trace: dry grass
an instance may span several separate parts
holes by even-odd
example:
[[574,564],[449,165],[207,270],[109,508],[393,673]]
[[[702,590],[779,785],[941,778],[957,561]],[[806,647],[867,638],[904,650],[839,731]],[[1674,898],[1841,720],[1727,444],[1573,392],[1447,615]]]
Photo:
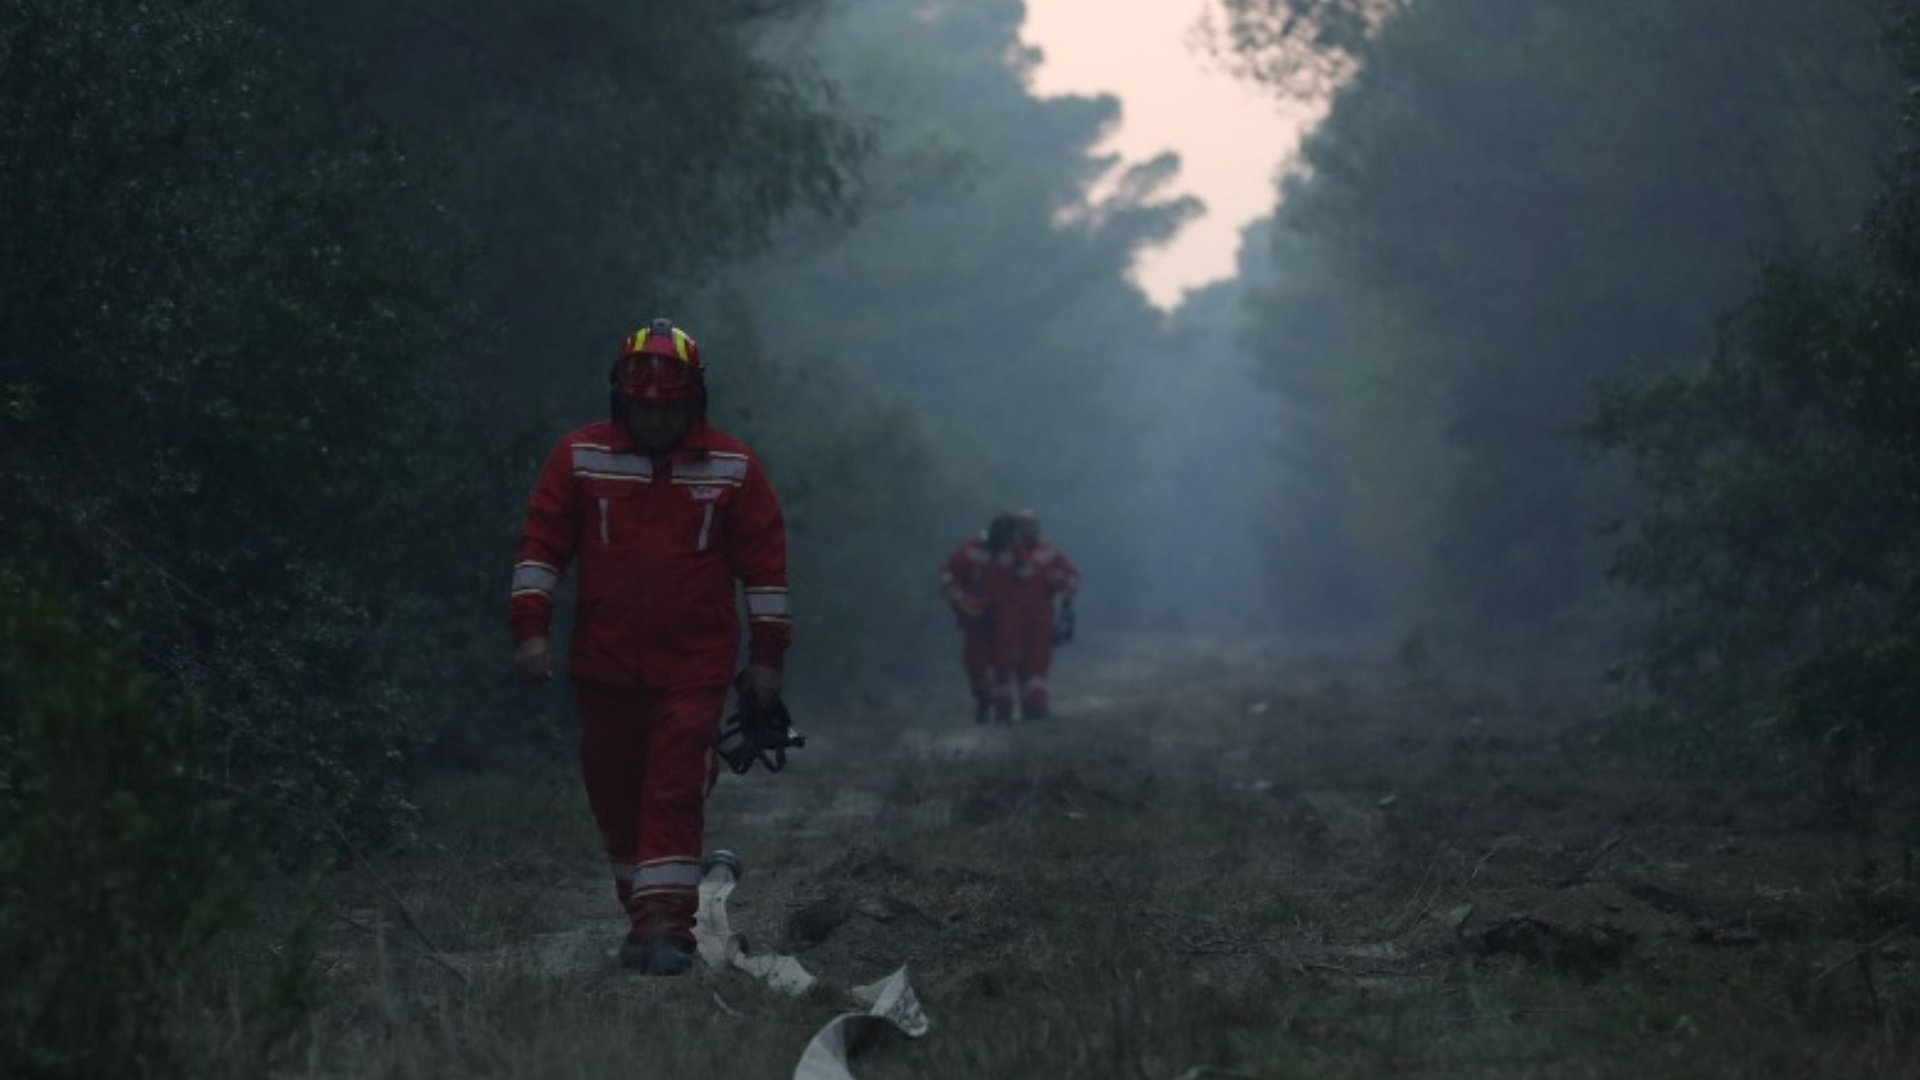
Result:
[[[570,771],[466,780],[435,791],[430,853],[342,878],[339,906],[366,930],[339,923],[328,953],[332,994],[301,1075],[395,1077],[788,1076],[810,1034],[845,1006],[838,991],[907,964],[936,1027],[926,1039],[884,1038],[859,1059],[863,1078],[1306,1077],[1919,1077],[1913,931],[1920,895],[1898,855],[1823,826],[1814,806],[1667,779],[1601,753],[1577,698],[1560,689],[1464,689],[1356,662],[1217,652],[1064,666],[1061,720],[1017,729],[975,729],[945,697],[909,716],[807,719],[812,742],[786,774],[725,781],[713,807],[712,840],[741,852],[749,868],[731,910],[754,943],[794,951],[828,986],[805,1000],[783,1000],[735,973],[653,982],[618,971],[604,956],[621,929]],[[1862,885],[1867,858],[1883,868]]]

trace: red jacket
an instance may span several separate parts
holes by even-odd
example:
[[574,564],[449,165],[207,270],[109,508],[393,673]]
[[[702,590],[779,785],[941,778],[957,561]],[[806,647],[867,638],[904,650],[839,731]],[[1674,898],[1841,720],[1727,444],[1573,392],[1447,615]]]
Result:
[[1064,552],[1048,541],[1042,540],[1036,544],[1015,546],[1008,586],[998,600],[1015,618],[1051,625],[1054,597],[1061,596],[1071,599],[1076,596],[1079,584],[1077,569]]
[[570,656],[572,678],[623,686],[660,687],[723,684],[733,678],[740,640],[736,581],[744,587],[749,623],[749,663],[779,668],[790,641],[784,523],[781,508],[760,461],[744,443],[697,420],[681,447],[657,460],[636,452],[625,428],[602,420],[563,436],[543,465],[527,508],[513,577],[510,622],[515,642],[549,632],[554,588],[568,565],[578,559],[578,599]]
[[971,601],[984,604],[991,599],[990,567],[993,558],[983,533],[962,542],[941,565],[937,580],[942,595],[956,608],[964,602]]

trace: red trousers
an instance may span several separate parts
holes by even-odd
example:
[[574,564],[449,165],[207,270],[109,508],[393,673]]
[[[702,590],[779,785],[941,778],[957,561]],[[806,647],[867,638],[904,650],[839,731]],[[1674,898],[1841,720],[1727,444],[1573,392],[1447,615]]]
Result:
[[996,719],[1011,718],[1016,697],[1024,714],[1037,717],[1046,713],[1049,699],[1048,676],[1051,664],[1053,620],[1050,611],[1021,613],[1026,617],[1001,616],[994,636],[993,663],[995,682],[992,698]]
[[613,875],[616,895],[627,912],[632,933],[639,938],[667,935],[692,944],[704,839],[704,805],[719,774],[714,736],[726,701],[727,685],[661,689],[624,688],[589,682],[574,683],[580,719],[580,767],[591,811],[598,827]]
[[984,619],[961,619],[960,625],[963,636],[962,662],[971,691],[976,702],[987,702],[993,693],[994,681],[992,671],[995,641],[991,623]]

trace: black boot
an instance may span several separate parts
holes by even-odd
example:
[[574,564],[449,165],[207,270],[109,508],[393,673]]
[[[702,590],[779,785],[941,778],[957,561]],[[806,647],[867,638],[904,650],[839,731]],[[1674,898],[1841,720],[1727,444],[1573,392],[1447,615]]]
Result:
[[664,935],[642,938],[629,935],[622,944],[619,955],[622,966],[638,970],[642,974],[656,976],[672,976],[685,974],[692,969],[695,955],[691,946],[677,939]]

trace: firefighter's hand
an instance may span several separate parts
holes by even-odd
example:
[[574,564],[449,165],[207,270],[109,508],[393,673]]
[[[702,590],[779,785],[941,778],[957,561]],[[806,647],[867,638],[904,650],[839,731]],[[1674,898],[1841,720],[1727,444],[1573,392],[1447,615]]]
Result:
[[515,648],[513,659],[514,674],[520,681],[532,684],[541,684],[551,680],[553,673],[549,639],[542,634],[523,639]]
[[985,599],[975,594],[955,590],[948,598],[950,605],[957,615],[965,619],[977,619],[983,617],[987,611]]
[[775,668],[758,665],[746,667],[739,677],[738,688],[744,704],[755,710],[770,708],[780,700],[783,687],[783,673]]

